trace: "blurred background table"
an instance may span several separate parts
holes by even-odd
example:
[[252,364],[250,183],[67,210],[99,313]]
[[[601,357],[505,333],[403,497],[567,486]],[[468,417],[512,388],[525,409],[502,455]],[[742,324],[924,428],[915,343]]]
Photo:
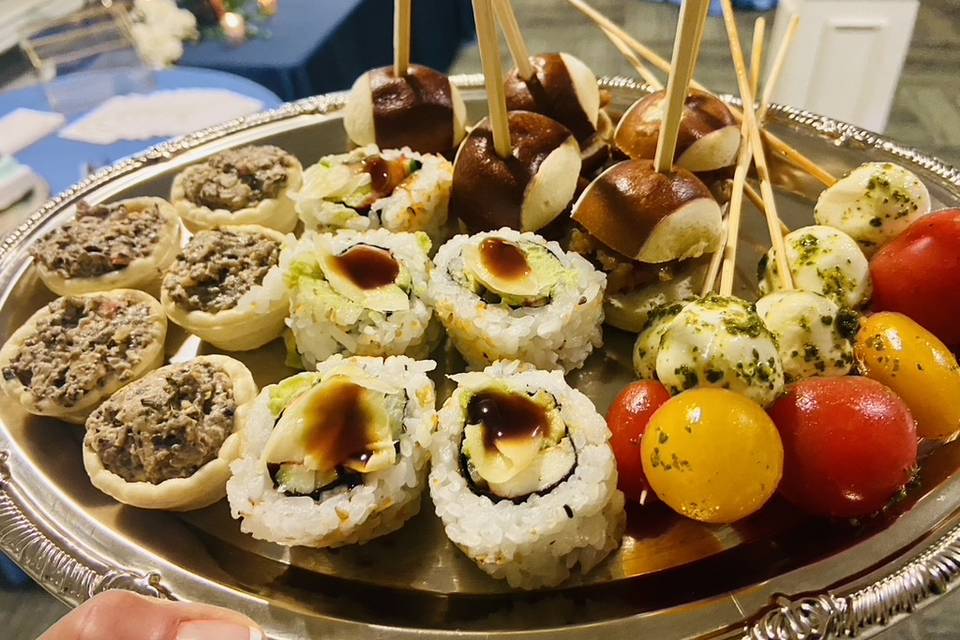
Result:
[[[160,142],[164,138],[155,138],[143,140],[125,140],[107,145],[101,145],[64,139],[52,134],[14,155],[19,162],[30,167],[48,183],[51,193],[56,194],[80,180],[86,171],[105,166]],[[248,79],[223,72],[185,67],[153,72],[153,90],[163,90],[199,87],[226,89],[261,101],[266,109],[278,106],[282,101],[270,90]],[[0,93],[0,116],[20,107],[44,111],[52,110],[43,87],[38,85]]]
[[[248,78],[268,88],[286,101],[349,87],[358,75],[371,68],[390,64],[392,60],[392,3],[386,0],[283,0],[276,15],[264,24],[265,35],[251,38],[240,44],[211,39],[187,46],[180,64],[225,71]],[[443,70],[447,70],[456,57],[463,42],[473,37],[472,10],[470,0],[417,0],[412,18],[412,61]]]

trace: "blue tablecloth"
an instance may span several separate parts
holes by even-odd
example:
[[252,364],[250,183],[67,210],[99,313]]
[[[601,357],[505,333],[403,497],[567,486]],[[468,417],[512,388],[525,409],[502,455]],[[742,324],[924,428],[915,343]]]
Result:
[[[187,46],[181,64],[221,70],[254,80],[287,100],[348,88],[357,76],[369,68],[388,65],[393,59],[393,2],[389,0],[279,0],[279,12],[264,25],[270,37],[258,37],[237,45],[213,39]],[[473,18],[470,0],[416,0],[413,4],[411,56],[413,61],[444,71],[448,69],[464,41],[473,37]]]
[[[110,164],[117,160],[140,151],[163,140],[159,138],[137,141],[122,141],[109,145],[98,145],[63,139],[52,133],[16,155],[18,161],[30,167],[47,181],[53,194],[58,193],[82,178],[81,168],[86,164],[98,167]],[[222,88],[260,100],[266,109],[277,106],[282,102],[275,94],[247,79],[220,72],[202,69],[178,68],[156,72],[154,76],[156,90],[196,87]],[[43,86],[35,86],[0,94],[0,116],[20,107],[41,110],[51,110]]]

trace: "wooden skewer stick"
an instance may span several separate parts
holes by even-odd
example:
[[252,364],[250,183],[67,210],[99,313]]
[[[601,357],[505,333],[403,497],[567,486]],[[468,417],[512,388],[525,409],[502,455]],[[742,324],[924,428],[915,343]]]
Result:
[[520,78],[526,82],[531,80],[536,72],[530,60],[530,54],[523,37],[510,0],[494,0],[494,6],[497,18],[502,29]]
[[636,71],[642,80],[655,90],[662,90],[664,87],[660,80],[637,56],[634,52],[619,36],[603,27],[601,27],[607,37],[610,41],[633,67]]
[[762,97],[757,115],[757,122],[762,126],[783,68],[788,51],[794,40],[799,26],[799,15],[794,15],[791,19],[775,54],[773,63],[769,74],[765,81]]
[[729,214],[724,220],[722,224],[721,235],[721,248],[712,254],[700,293],[702,298],[713,292],[717,277],[721,267],[725,253],[725,247],[727,242],[729,219]]
[[[588,4],[582,0],[568,0],[568,2],[601,27],[615,34],[632,48],[641,56],[660,70],[669,74],[671,63],[663,58],[631,36],[618,25]],[[693,81],[695,87],[704,90]]]
[[725,244],[721,252],[723,256],[721,267],[719,293],[723,296],[731,296],[734,283],[739,231],[746,180],[753,157],[753,150],[752,145],[748,143],[748,134],[745,121],[741,126],[741,144],[738,154],[738,158],[735,170],[728,211]]
[[[763,63],[766,28],[766,20],[761,16],[755,20],[751,51],[750,74],[751,90],[754,96],[758,95],[762,67]],[[760,214],[765,216],[765,209],[762,198],[749,182],[745,182],[743,188],[746,196]],[[790,232],[789,228],[780,220],[780,229],[784,235]],[[772,73],[768,81],[775,77]]]
[[688,93],[689,91],[689,84],[694,81],[694,74],[696,67],[696,63],[699,59],[707,20],[709,12],[709,8],[700,16],[697,25],[697,30],[696,37],[694,41],[693,57],[694,61],[694,67],[690,74],[690,78],[688,81]]
[[[765,207],[762,197],[749,182],[745,182],[744,187],[744,193],[747,198],[754,206],[760,214],[765,216]],[[780,231],[784,236],[792,231],[781,219],[780,224]]]
[[473,6],[488,103],[489,117],[496,153],[502,158],[510,157],[512,151],[503,82],[503,75],[493,11],[491,4],[492,0],[473,0]]
[[[749,138],[749,145],[752,149],[756,168],[760,181],[760,189],[764,204],[768,229],[778,270],[781,289],[788,290],[794,289],[782,235],[780,231],[780,224],[759,127],[756,121],[755,109],[738,30],[735,20],[731,0],[721,0],[723,15],[743,104],[744,126]],[[736,175],[733,198],[737,196]]]
[[411,0],[395,0],[394,27],[394,75],[399,78],[407,75],[408,68],[410,63],[410,46]]
[[[663,71],[669,71],[670,63],[666,60],[631,36],[615,23],[582,0],[568,0],[568,2],[606,31],[612,32],[653,66]],[[769,131],[763,131],[763,138],[773,153],[785,161],[809,174],[826,186],[832,186],[837,180],[834,176]],[[695,88],[712,94],[707,88],[694,79],[690,84]],[[731,112],[737,120],[742,118],[742,112],[734,107],[728,105]]]
[[[752,201],[760,214],[766,216],[766,209],[761,198],[752,188],[746,180],[753,157],[752,148],[749,144],[745,120],[741,125],[741,146],[739,150],[728,210],[727,223],[736,222],[734,236],[730,237],[729,230],[725,233],[723,248],[713,254],[703,286],[703,296],[712,291],[717,272],[713,269],[715,264],[718,271],[722,266],[723,272],[720,288],[721,295],[727,296],[731,295],[734,282],[739,229],[744,195]],[[757,17],[754,26],[751,59],[750,76],[751,90],[755,93],[758,87],[762,62],[766,23],[764,17]]]
[[699,50],[697,37],[703,33],[701,25],[709,8],[709,0],[684,0],[681,7],[673,53],[673,60],[666,91],[667,104],[661,124],[654,164],[658,173],[668,173],[672,171],[678,133],[689,89],[689,85],[696,63],[696,55]]
[[766,21],[764,17],[760,16],[755,20],[754,27],[751,51],[750,72],[750,84],[752,93],[756,98],[759,94],[761,70],[764,54],[764,45],[766,30]]

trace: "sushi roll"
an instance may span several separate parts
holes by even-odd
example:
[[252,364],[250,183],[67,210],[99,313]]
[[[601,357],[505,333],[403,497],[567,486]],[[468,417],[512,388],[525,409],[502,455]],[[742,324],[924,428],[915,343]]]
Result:
[[94,409],[120,387],[162,365],[167,320],[160,303],[144,292],[126,289],[110,291],[58,298],[36,312],[10,337],[0,350],[0,371],[3,391],[30,413],[55,417],[81,425]]
[[226,487],[232,516],[241,520],[241,529],[255,538],[290,546],[334,547],[364,542],[397,529],[418,512],[427,472],[431,436],[436,421],[434,385],[426,374],[437,366],[431,361],[415,361],[406,357],[344,357],[337,355],[320,364],[315,372],[305,372],[264,388],[253,402],[240,409],[241,454],[231,466],[232,476]]
[[57,295],[76,295],[119,288],[155,289],[165,268],[172,262],[180,247],[180,220],[173,206],[162,198],[142,197],[122,200],[107,204],[89,205],[85,202],[79,203],[73,220],[47,233],[30,250],[39,275],[44,284]]
[[291,194],[297,211],[306,228],[323,232],[340,229],[367,230],[381,227],[396,232],[422,231],[439,241],[446,225],[453,169],[450,162],[440,155],[415,153],[408,148],[380,150],[376,145],[368,145],[344,154],[327,156],[304,171],[303,183],[299,190]]
[[580,367],[593,349],[602,345],[603,297],[606,279],[581,256],[563,251],[557,242],[549,242],[537,235],[503,228],[498,231],[456,236],[439,249],[430,279],[429,298],[453,343],[472,369],[479,369],[499,359],[516,359],[531,363],[539,368],[571,370]]
[[560,371],[545,372],[516,361],[500,361],[482,371],[453,375],[458,386],[439,413],[439,430],[434,438],[429,483],[431,496],[448,537],[483,570],[494,577],[507,580],[511,587],[528,589],[555,586],[567,579],[576,565],[586,573],[618,546],[625,526],[624,495],[616,488],[618,475],[605,421],[588,398],[567,385]]
[[279,337],[283,333],[288,307],[288,299],[279,265],[281,250],[287,241],[287,237],[275,230],[255,225],[243,225],[210,230],[203,230],[194,235],[165,275],[161,291],[161,301],[170,320],[218,348],[230,351],[251,350]]
[[236,429],[238,407],[256,397],[257,389],[249,369],[236,360],[222,355],[206,355],[185,363],[172,364],[156,370],[120,389],[94,411],[87,420],[83,449],[84,466],[94,486],[122,503],[142,508],[183,511],[205,507],[223,498],[230,464],[239,454],[239,438]]
[[290,194],[298,189],[302,182],[302,167],[296,157],[277,147],[270,145],[252,145],[223,151],[185,169],[174,177],[170,199],[189,230],[195,231],[229,225],[259,224],[286,233],[293,230],[297,222],[297,215]]
[[384,229],[363,232],[343,231],[336,234],[319,234],[309,231],[294,245],[281,253],[281,266],[290,300],[288,324],[294,345],[307,369],[335,354],[377,356],[384,355],[408,355],[415,358],[426,358],[442,337],[440,327],[425,299],[430,243],[426,234],[392,233]]

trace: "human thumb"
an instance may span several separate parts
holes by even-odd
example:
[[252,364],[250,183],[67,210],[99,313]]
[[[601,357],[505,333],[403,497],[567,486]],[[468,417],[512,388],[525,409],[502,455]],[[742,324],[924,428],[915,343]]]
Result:
[[87,601],[69,613],[44,633],[38,640],[261,640],[265,637],[256,624],[244,615],[214,606],[183,602],[175,602],[144,597],[127,591],[106,591]]

